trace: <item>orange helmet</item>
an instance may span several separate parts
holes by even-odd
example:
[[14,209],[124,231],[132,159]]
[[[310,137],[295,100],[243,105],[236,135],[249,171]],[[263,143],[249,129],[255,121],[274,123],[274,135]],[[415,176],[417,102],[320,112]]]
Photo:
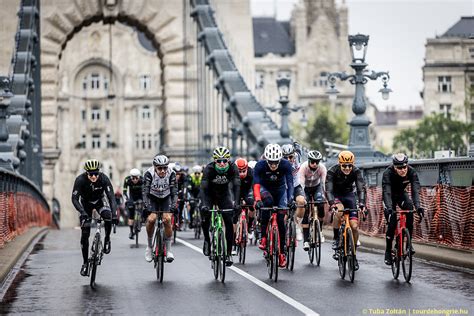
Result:
[[239,170],[246,170],[248,168],[248,164],[246,159],[244,158],[238,158],[235,162],[235,163],[237,166]]
[[346,163],[351,164],[353,164],[355,160],[355,157],[353,153],[349,151],[341,151],[338,156],[339,163],[342,164]]

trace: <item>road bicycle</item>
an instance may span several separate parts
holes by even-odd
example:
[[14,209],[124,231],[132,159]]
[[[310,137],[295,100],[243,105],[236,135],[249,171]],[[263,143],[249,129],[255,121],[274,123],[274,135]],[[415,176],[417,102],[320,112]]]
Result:
[[315,202],[311,199],[311,201],[307,203],[307,207],[309,215],[309,243],[310,247],[308,251],[308,255],[310,263],[313,264],[314,260],[316,260],[316,265],[319,266],[321,258],[321,229],[320,224],[315,207],[315,205],[320,204]]
[[192,198],[190,200],[194,206],[194,211],[191,219],[194,231],[194,238],[196,239],[200,239],[201,233],[201,215],[199,209],[200,211],[200,199]]
[[225,280],[226,264],[227,248],[224,229],[223,224],[223,220],[222,213],[229,212],[233,212],[233,209],[212,209],[208,211],[211,212],[211,224],[210,228],[211,236],[211,249],[210,253],[211,267],[213,270],[216,281],[219,277],[222,284]]
[[154,235],[152,243],[153,254],[152,257],[156,271],[157,280],[161,283],[163,282],[164,272],[164,264],[166,260],[167,252],[165,238],[164,225],[162,217],[163,213],[169,213],[169,211],[164,212],[162,211],[156,211],[157,217],[155,221],[154,231]]
[[[393,246],[391,251],[392,257],[392,262],[391,266],[392,272],[394,279],[398,279],[399,274],[400,270],[400,264],[401,262],[404,277],[406,282],[409,283],[412,275],[412,258],[413,254],[411,250],[412,248],[412,243],[410,234],[406,226],[406,214],[413,213],[413,210],[400,210],[396,212],[400,215],[397,219],[397,225],[395,233],[395,242]],[[391,216],[397,216],[395,213]]]
[[356,249],[352,231],[349,220],[349,216],[352,211],[359,211],[356,209],[344,208],[337,211],[344,214],[341,220],[341,224],[339,228],[339,240],[338,249],[334,251],[337,258],[340,276],[344,280],[346,273],[346,262],[349,278],[353,284],[355,276],[355,271]]
[[139,246],[139,232],[141,231],[142,221],[142,214],[144,207],[144,202],[141,200],[136,200],[138,201],[134,201],[134,208],[135,212],[134,221],[133,231],[135,236],[135,245],[137,249]]
[[248,223],[247,216],[249,209],[249,205],[243,205],[241,211],[237,225],[235,236],[235,239],[237,254],[239,258],[239,263],[245,264],[246,255],[246,251],[248,238]]
[[296,224],[294,218],[294,209],[290,208],[288,214],[286,221],[285,246],[285,253],[287,261],[286,262],[286,268],[293,272],[295,256],[295,251],[297,243],[296,238]]
[[267,244],[265,256],[267,263],[267,269],[269,278],[277,282],[278,278],[279,259],[280,251],[280,241],[278,225],[277,220],[277,214],[280,213],[286,214],[288,210],[287,208],[273,207],[264,207],[259,209],[262,211],[270,211],[271,215],[269,223],[266,233],[267,239]]
[[[91,249],[90,255],[88,261],[89,268],[88,271],[88,276],[90,276],[90,285],[92,289],[95,289],[96,284],[95,279],[96,281],[96,277],[97,269],[98,265],[101,265],[104,253],[103,244],[101,236],[102,232],[102,219],[99,213],[93,208],[92,214],[92,218],[96,223],[96,230],[92,244]],[[115,231],[115,223],[114,225],[114,233]]]

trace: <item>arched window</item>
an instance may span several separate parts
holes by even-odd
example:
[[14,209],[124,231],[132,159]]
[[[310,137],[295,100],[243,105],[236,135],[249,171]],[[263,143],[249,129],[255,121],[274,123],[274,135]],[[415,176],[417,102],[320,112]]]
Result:
[[100,113],[101,111],[100,106],[96,105],[95,105],[93,106],[92,107],[91,114],[91,118],[93,121],[96,120],[100,120]]

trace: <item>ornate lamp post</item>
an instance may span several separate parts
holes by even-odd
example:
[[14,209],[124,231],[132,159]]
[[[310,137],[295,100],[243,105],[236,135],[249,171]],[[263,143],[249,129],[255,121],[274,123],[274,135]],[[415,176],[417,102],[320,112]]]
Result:
[[291,112],[291,111],[296,112],[303,109],[303,116],[301,120],[302,124],[306,124],[307,126],[307,121],[304,110],[304,107],[300,106],[288,107],[289,101],[289,91],[291,79],[286,77],[281,77],[276,80],[279,97],[278,103],[279,101],[281,108],[272,107],[265,107],[272,112],[278,112],[281,116],[281,120],[280,133],[281,137],[285,138],[289,138],[290,134],[288,118]]
[[335,100],[339,92],[335,87],[337,78],[343,81],[349,80],[350,83],[355,85],[355,92],[352,109],[355,115],[349,123],[350,127],[350,131],[349,150],[353,151],[356,155],[364,157],[371,157],[375,154],[370,142],[368,125],[369,126],[371,122],[365,114],[366,108],[365,89],[364,85],[370,80],[375,80],[381,77],[383,84],[383,88],[378,91],[382,93],[383,100],[387,100],[392,89],[386,87],[389,79],[389,72],[379,72],[364,70],[367,66],[365,59],[369,37],[368,35],[357,34],[348,36],[349,45],[351,49],[352,61],[350,65],[356,73],[348,75],[344,72],[337,72],[329,74],[329,87],[326,92],[331,100]]

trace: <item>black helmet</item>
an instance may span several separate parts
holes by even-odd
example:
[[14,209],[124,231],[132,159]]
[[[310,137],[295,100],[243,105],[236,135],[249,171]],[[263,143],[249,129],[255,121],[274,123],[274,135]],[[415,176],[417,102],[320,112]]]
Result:
[[402,153],[397,153],[392,156],[392,161],[394,166],[399,166],[406,165],[408,162],[408,158],[406,154]]

